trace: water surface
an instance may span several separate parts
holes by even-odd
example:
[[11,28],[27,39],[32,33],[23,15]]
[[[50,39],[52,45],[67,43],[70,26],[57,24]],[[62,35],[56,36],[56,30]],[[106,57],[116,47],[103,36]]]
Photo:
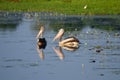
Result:
[[[0,78],[3,80],[9,80],[7,79],[16,80],[69,80],[119,80],[120,72],[120,22],[120,17],[118,16],[69,16],[60,14],[46,13],[8,13],[10,12],[5,13],[1,12],[0,15]],[[63,37],[64,38],[73,35],[79,39],[81,43],[79,48],[73,51],[66,50],[58,46],[58,41],[53,42],[52,40],[60,28],[64,28],[65,29],[65,33]],[[45,37],[47,41],[47,45],[45,49],[43,49],[43,54],[38,52],[42,50],[37,49],[36,44],[37,46],[36,37],[36,36],[38,32],[41,25],[45,25],[45,30],[44,37]],[[61,53],[62,57],[53,50],[55,49],[59,50],[60,48],[63,52]]]

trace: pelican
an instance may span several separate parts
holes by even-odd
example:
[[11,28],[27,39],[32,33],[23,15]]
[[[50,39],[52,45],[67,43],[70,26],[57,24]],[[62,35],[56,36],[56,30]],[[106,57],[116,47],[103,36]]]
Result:
[[61,47],[75,48],[75,49],[79,48],[79,44],[80,44],[79,40],[73,36],[66,38],[62,40],[62,36],[64,35],[64,29],[61,28],[55,37],[54,37],[53,41],[57,40],[58,38],[60,40],[59,45]]
[[37,44],[40,50],[41,49],[45,49],[45,48],[47,44],[46,40],[47,39],[43,38],[44,28],[44,26],[41,26],[40,30],[36,37],[37,41],[38,41]]

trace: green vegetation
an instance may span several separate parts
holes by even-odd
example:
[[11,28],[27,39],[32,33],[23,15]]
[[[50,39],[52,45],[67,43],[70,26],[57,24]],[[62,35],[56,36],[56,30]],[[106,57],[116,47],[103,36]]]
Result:
[[[22,11],[27,12],[34,12],[32,11],[37,12],[56,12],[65,14],[80,15],[110,15],[114,14],[115,15],[119,15],[120,13],[120,0],[0,0],[0,10],[3,11],[13,11],[18,12],[16,11],[24,12]],[[83,7],[88,6],[85,8]]]

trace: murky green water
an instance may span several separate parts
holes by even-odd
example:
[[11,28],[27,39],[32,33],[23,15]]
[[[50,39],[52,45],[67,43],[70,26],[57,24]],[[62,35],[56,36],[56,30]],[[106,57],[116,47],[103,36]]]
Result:
[[[120,72],[120,16],[69,16],[60,14],[46,13],[33,13],[29,14],[25,13],[2,13],[1,11],[0,16],[0,79],[3,80],[9,80],[7,79],[14,80],[60,80],[119,80]],[[78,49],[74,51],[69,51],[58,47],[58,41],[52,42],[52,40],[60,28],[64,28],[65,29],[65,33],[63,38],[65,38],[71,35],[73,35],[79,39],[81,43],[79,49]],[[37,52],[41,51],[40,50],[36,48],[36,36],[39,30],[41,24],[45,26],[45,30],[44,37],[45,37],[47,41],[47,45],[45,49],[43,50],[43,54]],[[54,49],[58,49],[57,50],[61,49],[63,53],[59,54],[55,53]],[[62,59],[61,57],[60,55],[62,55]]]

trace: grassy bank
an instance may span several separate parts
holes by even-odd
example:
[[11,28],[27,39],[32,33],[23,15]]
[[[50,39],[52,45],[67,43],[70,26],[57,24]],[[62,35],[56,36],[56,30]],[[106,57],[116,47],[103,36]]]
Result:
[[[0,0],[0,10],[3,11],[16,11],[14,12],[18,11],[33,12],[33,11],[38,12],[56,12],[66,14],[83,15],[110,15],[114,14],[115,15],[119,15],[120,13],[120,0]],[[86,5],[86,9],[85,7]]]

